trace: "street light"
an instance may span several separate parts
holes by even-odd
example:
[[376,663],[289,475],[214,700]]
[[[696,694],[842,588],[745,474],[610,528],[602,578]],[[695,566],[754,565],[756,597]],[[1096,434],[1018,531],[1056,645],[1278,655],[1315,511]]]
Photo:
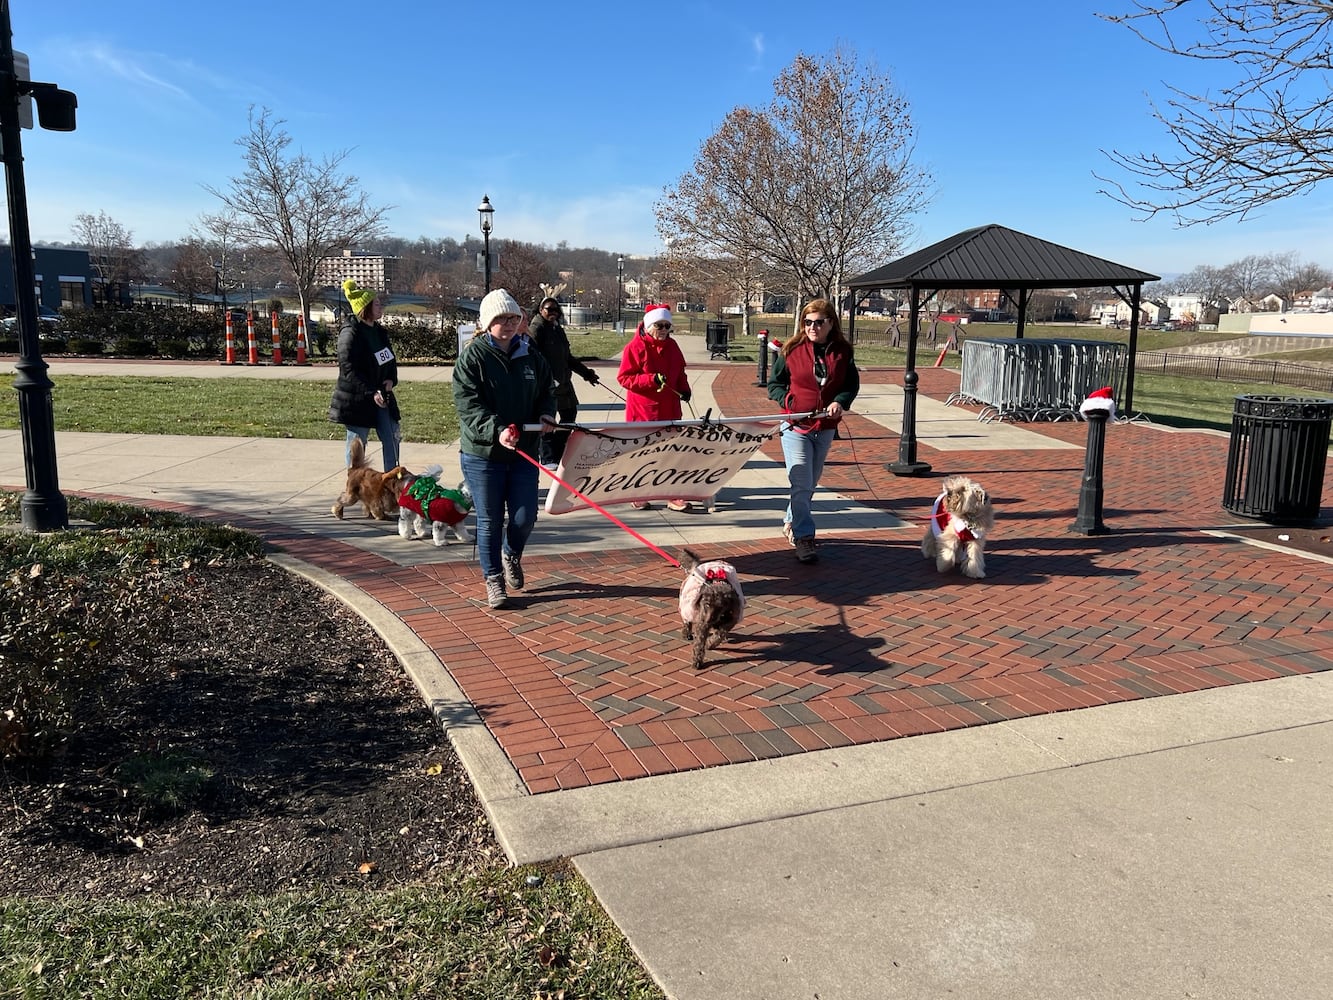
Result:
[[484,287],[487,294],[491,291],[491,260],[489,248],[489,241],[492,228],[492,218],[494,211],[488,197],[484,194],[482,202],[478,209],[482,234],[483,234],[485,259],[484,268]]
[[40,350],[35,280],[21,145],[21,128],[33,125],[20,111],[20,98],[30,96],[37,106],[38,122],[43,129],[71,132],[75,127],[77,96],[50,83],[34,83],[27,78],[26,57],[17,60],[13,45],[9,0],[0,0],[0,155],[5,169],[20,359],[15,365],[17,375],[13,384],[19,395],[19,415],[27,488],[20,500],[20,517],[23,528],[39,532],[68,529],[68,507],[58,485],[51,383]]
[[617,332],[624,333],[622,314],[623,292],[624,268],[624,255],[617,257],[617,275],[618,279],[617,290]]

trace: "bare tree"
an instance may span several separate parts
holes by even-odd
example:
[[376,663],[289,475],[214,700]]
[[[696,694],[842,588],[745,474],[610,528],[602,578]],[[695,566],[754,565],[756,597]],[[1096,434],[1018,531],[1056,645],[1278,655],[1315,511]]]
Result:
[[312,295],[317,288],[315,277],[320,260],[346,247],[360,245],[383,234],[386,207],[373,207],[354,176],[339,173],[349,150],[327,155],[318,163],[303,152],[291,153],[292,139],[281,120],[274,121],[266,107],[257,116],[251,108],[248,134],[238,139],[246,169],[241,175],[231,178],[226,191],[206,187],[234,215],[239,242],[278,252],[293,276],[303,312],[308,319]]
[[124,288],[132,279],[136,266],[132,231],[100,210],[97,216],[84,212],[76,216],[72,231],[76,242],[88,250],[91,263],[100,277],[103,304],[116,304],[122,301]]
[[216,213],[205,213],[200,216],[195,231],[195,237],[209,257],[215,276],[214,288],[221,298],[220,306],[225,312],[228,292],[240,287],[244,248],[241,244],[239,235],[240,225],[234,212],[226,210]]
[[1290,308],[1301,293],[1314,292],[1333,283],[1333,273],[1318,264],[1301,262],[1299,254],[1292,252],[1273,256],[1272,291],[1284,300],[1286,308]]
[[1273,288],[1273,255],[1250,254],[1227,265],[1222,269],[1229,277],[1229,295],[1234,299],[1243,299],[1247,303],[1246,309],[1252,309],[1257,302]]
[[1174,149],[1166,154],[1106,152],[1107,156],[1136,180],[1137,194],[1117,181],[1098,176],[1111,187],[1101,193],[1150,217],[1166,211],[1184,226],[1236,217],[1243,219],[1267,203],[1306,193],[1333,173],[1333,94],[1325,81],[1333,66],[1329,35],[1333,12],[1327,0],[1159,0],[1136,4],[1132,13],[1098,16],[1128,28],[1153,47],[1175,56],[1224,65],[1236,78],[1219,90],[1192,91],[1171,86],[1164,106],[1153,105],[1153,115],[1168,130]]
[[186,297],[189,305],[193,307],[196,296],[210,292],[215,288],[217,277],[208,251],[201,240],[195,236],[177,247],[168,284],[173,289]]
[[908,218],[924,206],[929,176],[911,163],[914,133],[907,102],[873,66],[862,64],[851,50],[840,47],[820,58],[800,55],[774,81],[774,101],[763,111],[735,108],[704,143],[692,167],[656,206],[658,232],[671,242],[672,255],[714,261],[732,260],[737,282],[787,280],[804,297],[823,296],[839,301],[848,274],[871,266],[901,249],[910,233]]
[[511,240],[503,240],[497,246],[499,264],[493,276],[493,287],[503,287],[510,291],[520,303],[529,308],[535,308],[542,297],[541,286],[551,277],[551,270],[544,258],[531,245]]

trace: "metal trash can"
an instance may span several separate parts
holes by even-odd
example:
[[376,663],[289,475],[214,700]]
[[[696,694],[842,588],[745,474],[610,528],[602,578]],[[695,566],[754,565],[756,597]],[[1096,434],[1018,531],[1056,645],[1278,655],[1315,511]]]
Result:
[[1239,395],[1235,399],[1222,507],[1233,513],[1277,525],[1309,523],[1318,520],[1333,412],[1333,400],[1249,395]]
[[715,359],[720,356],[729,360],[729,342],[731,331],[731,324],[718,321],[709,321],[706,325],[706,346],[709,352],[710,359]]

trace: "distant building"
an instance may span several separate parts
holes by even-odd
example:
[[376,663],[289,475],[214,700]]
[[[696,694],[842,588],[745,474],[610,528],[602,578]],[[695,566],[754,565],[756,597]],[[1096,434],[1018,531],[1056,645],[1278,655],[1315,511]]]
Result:
[[[35,289],[39,304],[54,309],[89,308],[92,304],[95,278],[88,251],[72,249],[35,247],[34,254]],[[16,309],[12,246],[0,246],[0,305],[9,315]]]
[[401,293],[408,290],[399,285],[402,257],[350,250],[343,250],[341,256],[322,257],[316,270],[316,283],[322,286],[341,286],[346,279],[353,279],[362,287],[388,292],[393,291]]

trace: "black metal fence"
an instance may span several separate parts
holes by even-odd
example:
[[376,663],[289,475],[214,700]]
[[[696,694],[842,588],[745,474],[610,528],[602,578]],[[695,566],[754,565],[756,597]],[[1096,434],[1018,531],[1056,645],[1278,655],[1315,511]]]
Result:
[[1136,355],[1135,369],[1137,373],[1178,375],[1186,377],[1231,381],[1295,386],[1333,393],[1333,367],[1297,363],[1274,360],[1179,354],[1167,352],[1141,352]]

